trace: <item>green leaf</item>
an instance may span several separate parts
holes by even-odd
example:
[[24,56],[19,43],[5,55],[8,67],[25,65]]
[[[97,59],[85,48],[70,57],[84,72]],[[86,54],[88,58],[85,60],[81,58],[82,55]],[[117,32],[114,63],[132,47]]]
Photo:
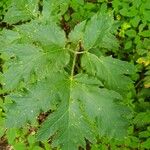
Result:
[[[63,31],[61,31],[59,27],[53,25],[49,26],[43,25],[43,26],[38,24],[36,22],[34,27],[33,22],[28,24],[19,26],[17,30],[21,35],[21,39],[22,43],[24,43],[24,39],[28,44],[12,44],[10,43],[7,47],[2,49],[1,51],[9,55],[11,59],[9,61],[6,65],[6,70],[3,76],[3,84],[5,89],[7,90],[11,90],[15,88],[16,88],[19,83],[19,82],[24,80],[26,83],[30,78],[33,73],[35,73],[36,74],[38,79],[44,78],[50,71],[48,70],[55,71],[56,71],[65,66],[69,61],[69,55],[64,47],[66,38],[65,39],[65,35]],[[39,42],[39,44],[33,44],[35,42]],[[7,36],[6,41],[9,37]],[[35,31],[33,32],[30,31]],[[31,43],[32,40],[32,44]]]
[[25,143],[21,142],[23,143],[19,142],[21,143],[16,143],[12,146],[16,149],[14,150],[22,150],[26,149],[26,147]]
[[147,149],[149,149],[150,147],[150,138],[149,138],[141,144],[141,147]]
[[[7,118],[6,123],[7,127],[21,127],[27,123],[28,122],[35,123],[37,117],[41,111],[47,111],[51,109],[54,109],[56,104],[57,104],[57,100],[59,100],[59,95],[57,95],[57,92],[61,91],[62,86],[63,86],[62,82],[64,77],[61,73],[60,73],[49,76],[49,78],[47,80],[38,82],[37,84],[29,88],[27,93],[19,92],[21,93],[12,94],[7,97],[12,100],[12,103],[6,105],[7,114]],[[54,77],[58,76],[57,77],[57,78]]]
[[21,44],[16,45],[12,45],[12,46],[6,49],[5,48],[5,52],[9,54],[10,56],[11,57],[16,56],[14,57],[18,57],[19,60],[10,60],[10,61],[7,65],[8,68],[3,75],[3,80],[4,88],[8,90],[11,90],[17,86],[19,82],[23,79],[25,79],[26,82],[29,78],[31,73],[35,71],[36,72],[40,72],[38,71],[43,70],[42,67],[44,67],[46,64],[46,58],[44,54],[41,49],[34,46],[35,45]]
[[45,18],[43,19],[48,21],[51,20],[58,20],[55,18],[61,18],[61,15],[65,13],[67,11],[68,7],[68,4],[71,2],[68,0],[44,0],[43,2],[43,6],[42,17]]
[[2,51],[4,47],[6,47],[10,44],[16,42],[20,37],[20,36],[16,31],[10,30],[4,30],[6,29],[2,30],[2,32],[0,34],[0,45],[1,49],[0,47],[0,53]]
[[127,50],[131,48],[132,46],[132,41],[130,40],[131,41],[127,41],[125,44],[125,50]]
[[[120,95],[112,91],[104,89],[98,89],[98,85],[86,84],[89,79],[85,82],[85,76],[82,77],[84,79],[81,84],[81,74],[80,76],[77,75],[73,81],[71,80],[70,82],[65,80],[64,85],[67,85],[63,92],[63,93],[67,93],[63,96],[64,102],[63,100],[58,109],[48,117],[48,118],[44,123],[39,131],[37,139],[44,140],[49,138],[50,136],[54,135],[53,146],[58,146],[59,144],[62,148],[62,150],[71,150],[69,149],[76,150],[81,145],[84,149],[86,144],[84,139],[87,139],[92,142],[95,142],[95,137],[98,132],[100,136],[104,135],[108,135],[114,137],[121,137],[125,135],[127,122],[121,117],[121,114],[125,114],[126,110],[121,108],[125,108],[117,104],[115,104],[115,100],[121,99]],[[111,124],[108,123],[111,122]]]
[[64,47],[66,42],[65,32],[58,27],[55,23],[52,23],[48,25],[42,24],[40,22],[36,21],[32,21],[32,22],[22,25],[16,27],[16,30],[22,35],[22,39],[24,39],[27,43],[27,41],[32,42],[30,41],[37,42],[38,42],[43,45],[52,45],[52,44],[62,47]]
[[145,30],[145,31],[139,33],[139,35],[143,36],[144,37],[150,37],[150,31],[149,30]]
[[83,55],[82,61],[82,65],[83,69],[85,69],[87,73],[98,77],[102,82],[106,88],[111,89],[115,91],[120,93],[121,95],[125,95],[132,87],[132,82],[130,78],[125,75],[135,74],[134,73],[134,67],[130,64],[129,63],[118,60],[111,57],[101,57],[99,58],[95,55],[87,52],[87,53]]
[[70,41],[75,42],[79,42],[80,39],[82,42],[83,39],[84,31],[86,23],[86,21],[84,21],[78,24],[73,28],[75,29],[71,31],[69,35],[69,37]]
[[108,50],[112,49],[112,51],[114,51],[118,50],[119,44],[119,43],[116,38],[112,33],[108,33],[104,36],[104,40],[103,38],[101,45],[100,43],[99,47],[108,49]]
[[[128,16],[129,14],[129,13],[128,10],[129,12],[128,8],[129,10],[128,6],[126,7],[125,5],[123,8],[119,10],[119,13],[123,16]],[[123,4],[124,4],[124,3],[123,2]]]
[[139,137],[144,138],[148,138],[150,136],[150,132],[148,131],[143,131],[139,133]]
[[137,27],[141,19],[140,20],[140,16],[135,16],[134,18],[130,20],[130,21],[133,26],[133,27]]
[[136,117],[134,118],[133,123],[137,125],[138,126],[143,126],[150,123],[150,119],[149,121],[150,116],[150,112],[149,111],[147,112],[142,112],[138,113]]
[[[0,106],[0,138],[5,134],[5,130],[6,130],[4,126],[4,122],[5,120],[3,116],[4,115],[2,111],[3,111],[1,108],[1,104]],[[3,100],[1,99],[0,99],[1,102]]]
[[40,1],[36,0],[27,0],[29,1],[23,0],[17,1],[13,0],[11,5],[6,14],[5,15],[4,20],[2,21],[9,23],[9,24],[13,24],[17,23],[21,21],[27,21],[31,19],[36,18],[38,14],[38,2]]
[[12,128],[8,130],[6,136],[9,143],[9,144],[13,144],[17,135],[17,130],[13,128]]
[[136,31],[132,29],[128,30],[125,32],[127,36],[132,37],[136,37]]
[[89,76],[86,74],[80,74],[76,75],[76,77],[77,78],[79,83],[81,83],[85,84],[86,83],[88,85],[98,85],[102,87],[103,87],[103,85],[101,81],[94,77],[90,76]]
[[24,80],[26,82],[30,79],[31,75],[31,74],[35,73],[36,74],[38,79],[40,79],[46,77],[48,73],[51,73],[58,70],[62,67],[67,64],[69,59],[69,56],[66,52],[65,54],[65,50],[59,48],[47,49],[50,50],[46,53],[42,52],[43,50],[32,45],[25,45],[19,44],[21,45],[15,45],[15,46],[8,49],[7,52],[9,51],[10,53],[9,49],[15,53],[19,60],[13,61],[11,61],[8,65],[8,69],[3,75],[3,80],[4,88],[8,90],[10,90],[14,89],[18,85],[20,81]]
[[[103,15],[105,14],[98,14],[94,15],[88,23],[87,23],[84,36],[83,41],[83,45],[86,50],[88,50],[98,45],[101,47],[101,43],[103,45],[102,47],[108,42],[110,48],[110,45],[117,44],[114,42],[116,42],[115,38],[112,34],[111,36],[111,29],[113,25],[113,21],[112,17],[107,14]],[[109,41],[113,40],[113,42],[112,43]]]

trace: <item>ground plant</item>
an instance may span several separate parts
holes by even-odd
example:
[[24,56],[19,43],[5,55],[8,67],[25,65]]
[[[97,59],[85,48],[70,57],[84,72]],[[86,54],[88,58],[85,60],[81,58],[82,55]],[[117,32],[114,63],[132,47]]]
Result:
[[1,64],[0,71],[1,88],[0,109],[0,149],[25,150],[103,150],[144,150],[150,148],[150,105],[149,101],[150,95],[150,34],[149,30],[150,26],[150,18],[148,14],[150,11],[150,0],[144,0],[129,1],[125,0],[113,0],[111,1],[103,0],[11,0],[5,1],[0,2],[0,60]]

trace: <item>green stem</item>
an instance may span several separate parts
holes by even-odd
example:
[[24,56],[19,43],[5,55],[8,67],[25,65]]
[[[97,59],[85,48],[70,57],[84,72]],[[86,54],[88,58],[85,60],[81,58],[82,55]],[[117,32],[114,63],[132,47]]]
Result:
[[76,52],[70,49],[69,50],[70,52],[78,54],[82,54],[86,52],[85,51],[77,52],[79,51]]
[[71,79],[73,79],[75,66],[76,62],[77,54],[75,51],[74,56],[72,65],[71,74]]
[[[76,62],[77,55],[79,55],[85,53],[85,51],[80,51],[81,49],[81,41],[74,52],[73,60],[71,72],[71,77],[70,77],[72,81],[73,79],[74,73]],[[73,52],[72,49],[71,52]]]

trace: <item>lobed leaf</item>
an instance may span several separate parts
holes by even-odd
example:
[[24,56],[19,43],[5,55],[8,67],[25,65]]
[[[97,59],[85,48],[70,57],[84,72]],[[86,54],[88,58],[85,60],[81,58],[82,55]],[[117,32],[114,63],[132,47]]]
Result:
[[21,0],[17,1],[13,0],[12,1],[11,5],[10,5],[8,10],[7,13],[6,13],[3,21],[8,23],[9,24],[13,24],[17,23],[21,21],[21,22],[30,20],[31,19],[36,18],[38,14],[38,2],[40,1],[36,0]]
[[[86,27],[83,40],[83,47],[87,50],[91,49],[92,48],[97,46],[104,47],[105,47],[105,43],[109,43],[109,48],[111,47],[112,49],[111,45],[117,47],[118,47],[118,45],[117,41],[113,35],[111,35],[111,30],[113,25],[113,21],[112,17],[107,14],[97,14],[93,16],[87,24]],[[112,40],[113,42],[110,41]]]
[[59,144],[62,148],[62,150],[70,150],[68,149],[76,150],[81,145],[84,149],[86,144],[84,139],[87,139],[92,142],[95,142],[95,137],[99,134],[100,136],[104,135],[108,135],[114,137],[122,137],[125,135],[127,122],[122,118],[121,114],[126,114],[124,113],[128,111],[122,106],[118,106],[120,105],[114,102],[116,100],[122,99],[120,95],[112,91],[105,89],[99,89],[99,85],[93,85],[88,83],[89,79],[86,75],[86,81],[84,74],[82,78],[84,80],[81,82],[81,75],[76,77],[73,81],[68,81],[64,80],[64,85],[67,85],[63,92],[67,94],[62,98],[65,99],[54,113],[52,113],[44,123],[39,131],[38,136],[38,140],[43,140],[47,139],[53,135],[54,135],[53,146],[58,146]]
[[101,80],[106,88],[113,90],[120,93],[121,95],[125,95],[132,87],[133,83],[131,79],[126,75],[129,75],[134,74],[134,67],[130,64],[129,63],[118,60],[111,57],[100,57],[100,58],[93,54],[87,52],[83,55],[81,64],[82,64],[83,69],[85,69],[87,73],[92,74],[90,75],[96,76]]
[[[36,84],[35,84],[28,88],[27,92],[19,92],[11,94],[8,96],[6,97],[12,100],[12,103],[7,104],[6,106],[7,114],[7,118],[6,123],[7,127],[20,127],[24,126],[28,122],[34,123],[36,121],[36,117],[38,116],[41,111],[48,111],[51,109],[55,109],[57,103],[59,103],[59,100],[63,93],[59,93],[63,88],[62,89],[64,77],[65,76],[61,73],[53,74],[51,74],[47,79],[40,81]],[[57,79],[56,77],[57,75]]]

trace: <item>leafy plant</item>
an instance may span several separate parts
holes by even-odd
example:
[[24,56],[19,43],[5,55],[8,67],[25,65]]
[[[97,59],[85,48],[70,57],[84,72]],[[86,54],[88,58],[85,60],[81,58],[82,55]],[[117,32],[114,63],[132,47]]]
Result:
[[0,20],[3,20],[4,14],[5,16],[6,10],[7,10],[9,5],[11,1],[11,0],[4,1],[6,0],[1,0],[0,3]]
[[[127,117],[130,109],[122,103],[129,91],[133,90],[133,82],[129,77],[134,74],[135,70],[133,65],[123,61],[107,56],[102,56],[100,52],[102,48],[113,49],[118,47],[118,41],[112,33],[114,21],[110,14],[98,13],[92,16],[90,20],[86,20],[77,24],[66,38],[65,32],[59,27],[56,17],[57,7],[53,10],[49,9],[52,4],[56,6],[63,3],[54,2],[50,4],[45,0],[43,3],[43,11],[37,10],[38,0],[33,3],[24,1],[20,2],[14,1],[5,16],[4,21],[13,25],[13,30],[5,29],[1,32],[1,53],[5,63],[3,67],[2,83],[4,92],[9,93],[5,100],[10,102],[5,105],[6,117],[6,126],[16,128],[23,127],[28,124],[37,126],[37,118],[41,112],[47,112],[52,111],[40,127],[37,133],[37,139],[43,141],[52,138],[52,147],[59,147],[65,150],[76,150],[80,146],[86,148],[86,143],[85,139],[92,143],[96,143],[98,137],[107,136],[111,138],[122,138],[126,135],[128,124]],[[20,21],[25,23],[17,25]],[[10,15],[14,13],[20,16]]]

